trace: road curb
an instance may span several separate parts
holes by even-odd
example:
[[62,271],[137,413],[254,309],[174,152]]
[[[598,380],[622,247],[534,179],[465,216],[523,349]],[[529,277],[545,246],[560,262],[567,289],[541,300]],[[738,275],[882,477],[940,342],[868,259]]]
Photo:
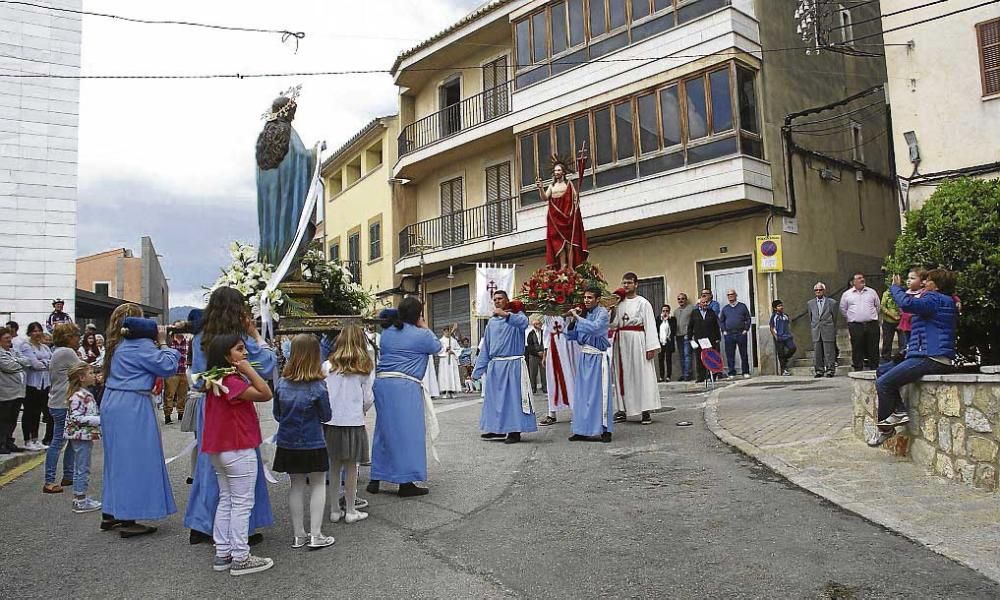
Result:
[[39,453],[25,453],[6,455],[3,460],[0,460],[0,488],[21,475],[31,470],[44,463],[45,457],[45,452]]
[[732,434],[719,423],[718,415],[720,394],[724,391],[733,391],[748,382],[743,381],[712,392],[705,401],[704,418],[708,429],[723,442],[766,466],[800,488],[833,503],[845,510],[922,545],[930,550],[965,566],[1000,584],[1000,564],[984,560],[978,556],[970,556],[959,547],[939,538],[933,538],[906,522],[866,504],[855,502],[833,489],[803,474],[803,470],[747,441]]

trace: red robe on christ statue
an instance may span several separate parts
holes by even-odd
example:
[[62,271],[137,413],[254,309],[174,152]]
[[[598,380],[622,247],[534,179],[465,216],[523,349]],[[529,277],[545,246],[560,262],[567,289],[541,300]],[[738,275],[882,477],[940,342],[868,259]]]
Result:
[[[567,188],[561,197],[553,196],[548,200],[546,246],[546,266],[559,268],[559,255],[565,247],[569,249],[569,267],[574,268],[587,260],[589,253],[578,200],[578,191],[567,179]],[[586,163],[586,159],[579,159],[577,163],[577,172],[581,178]]]

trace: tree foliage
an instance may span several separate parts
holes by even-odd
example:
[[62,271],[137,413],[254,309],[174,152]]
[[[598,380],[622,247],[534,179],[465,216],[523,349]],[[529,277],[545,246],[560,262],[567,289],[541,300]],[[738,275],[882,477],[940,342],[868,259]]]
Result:
[[898,238],[886,265],[891,273],[905,274],[911,266],[942,267],[955,271],[958,279],[956,293],[962,300],[962,311],[958,331],[958,351],[967,361],[979,358],[986,364],[1000,363],[1000,252],[1000,179],[986,180],[964,178],[943,183],[920,209],[907,214],[906,228]]

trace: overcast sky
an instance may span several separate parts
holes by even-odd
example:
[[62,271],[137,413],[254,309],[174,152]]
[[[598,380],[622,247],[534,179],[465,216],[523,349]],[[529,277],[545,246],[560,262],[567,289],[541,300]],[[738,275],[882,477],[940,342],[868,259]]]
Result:
[[[171,284],[171,305],[202,304],[202,286],[212,283],[228,259],[226,247],[231,240],[257,242],[254,143],[263,123],[260,116],[278,93],[297,83],[303,84],[295,125],[307,147],[322,139],[334,150],[372,118],[396,112],[396,92],[389,74],[239,80],[85,81],[81,83],[78,254],[85,255],[117,247],[139,249],[140,236],[151,235]],[[275,34],[237,33],[172,26],[134,24],[97,17],[84,17],[82,57],[83,74],[282,72],[354,69],[389,69],[396,55],[461,18],[484,0],[371,0],[357,4],[338,0],[297,0],[285,2],[250,0],[175,0],[169,3],[116,0],[84,0],[84,9],[139,18],[181,20],[307,32],[297,51]]]

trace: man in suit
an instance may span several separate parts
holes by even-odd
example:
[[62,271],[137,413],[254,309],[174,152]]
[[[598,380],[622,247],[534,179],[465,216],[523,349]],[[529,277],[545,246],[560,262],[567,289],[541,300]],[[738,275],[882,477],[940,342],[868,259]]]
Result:
[[533,393],[537,393],[538,389],[539,377],[541,378],[541,392],[546,393],[546,376],[543,362],[544,360],[544,349],[542,341],[543,334],[541,318],[536,316],[532,321],[532,326],[529,330],[526,340],[525,353],[529,369],[529,376]]
[[[709,304],[710,300],[706,295],[702,295],[696,308],[691,315],[688,327],[688,336],[690,341],[695,342],[706,337],[710,341],[711,347],[718,350],[721,336],[718,315],[711,309]],[[693,349],[697,367],[697,382],[704,382],[708,377],[708,372],[701,360],[701,349]]]
[[826,297],[826,285],[819,281],[814,287],[815,298],[811,299],[807,304],[810,319],[811,333],[815,354],[815,361],[814,366],[816,378],[825,376],[831,378],[835,376],[837,365],[836,346],[836,326],[838,307],[835,301]]

